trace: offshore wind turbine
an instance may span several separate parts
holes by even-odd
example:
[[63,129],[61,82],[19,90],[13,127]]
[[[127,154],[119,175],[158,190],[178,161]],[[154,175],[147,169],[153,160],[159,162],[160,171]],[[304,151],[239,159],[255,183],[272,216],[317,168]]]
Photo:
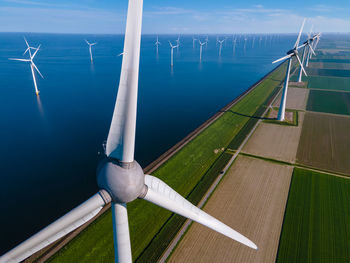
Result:
[[203,43],[199,40],[201,39],[198,39],[200,46],[200,63],[202,60],[202,48],[204,44],[205,46],[206,42],[204,42]]
[[180,37],[178,36],[179,37],[175,40],[177,44],[176,47],[177,45],[177,50],[178,50],[180,43]]
[[219,43],[219,56],[221,56],[222,45],[225,40],[226,39],[221,40],[220,41],[218,37],[217,39],[217,43]]
[[195,41],[197,40],[199,40],[193,37],[193,50],[195,47]]
[[91,62],[93,62],[92,50],[92,46],[96,45],[98,43],[89,43],[86,39],[85,41],[89,46],[89,50]]
[[[42,78],[44,78],[37,67],[33,61],[33,60],[37,53],[40,48],[41,45],[40,45],[36,48],[30,47],[28,43],[25,38],[26,45],[27,43],[27,48],[24,54],[28,51],[29,53],[29,59],[23,59],[13,58],[9,58],[9,60],[21,61],[26,62],[30,62],[30,66],[33,79],[35,90],[37,96],[39,95],[39,91],[37,87],[36,76],[35,78],[35,73],[34,68]],[[35,51],[32,55],[31,53],[31,49],[35,49]]]
[[157,34],[157,39],[155,43],[156,47],[156,51],[158,55],[158,49],[159,45],[161,45],[161,43],[159,41],[158,35]]
[[172,45],[172,43],[170,41],[169,42],[171,49],[171,67],[173,67],[173,50],[176,48],[178,48],[178,45],[174,45],[176,46]]
[[292,60],[293,57],[296,57],[297,60],[305,75],[307,76],[307,74],[302,64],[298,55],[298,52],[300,39],[306,19],[304,19],[301,27],[296,41],[292,49],[288,51],[286,56],[283,57],[272,62],[273,63],[279,62],[281,61],[288,60],[288,64],[285,79],[280,105],[278,115],[278,120],[280,121],[284,121],[285,117],[285,112],[286,102],[290,72]]
[[161,180],[153,176],[144,174],[142,168],[134,159],[136,124],[137,102],[139,67],[143,0],[129,0],[124,45],[125,54],[123,58],[119,87],[114,111],[106,144],[105,157],[99,164],[97,174],[97,183],[101,190],[79,206],[24,242],[5,254],[0,259],[0,263],[9,262],[20,262],[37,251],[50,244],[77,228],[92,218],[106,205],[111,202],[113,225],[115,257],[115,262],[126,263],[132,263],[132,257],[126,204],[138,198],[148,201],[206,226],[228,237],[252,248],[258,249],[254,243],[228,226],[193,205]]

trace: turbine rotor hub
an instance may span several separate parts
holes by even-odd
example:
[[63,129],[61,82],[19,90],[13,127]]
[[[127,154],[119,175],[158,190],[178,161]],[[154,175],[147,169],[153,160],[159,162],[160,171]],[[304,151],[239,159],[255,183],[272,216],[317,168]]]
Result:
[[122,163],[115,159],[107,157],[100,162],[97,169],[97,180],[98,186],[102,189],[106,190],[110,195],[113,202],[118,203],[127,203],[132,201],[143,195],[147,188],[145,185],[145,176],[141,167],[135,160],[131,163]]

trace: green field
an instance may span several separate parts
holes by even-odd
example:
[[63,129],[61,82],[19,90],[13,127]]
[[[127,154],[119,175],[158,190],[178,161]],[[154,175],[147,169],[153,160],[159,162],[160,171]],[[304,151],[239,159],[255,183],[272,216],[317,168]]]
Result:
[[350,180],[326,174],[295,168],[292,179],[281,235],[278,253],[276,263],[298,263],[302,262],[333,263],[342,263],[349,262],[350,254]]
[[350,70],[350,63],[340,63],[322,62],[311,62],[313,63],[309,63],[309,68],[314,68],[331,69],[349,70]]
[[309,76],[323,76],[340,77],[350,77],[350,70],[335,69],[317,68],[307,68],[307,70],[306,70]]
[[[196,204],[208,187],[208,180],[204,179],[219,157],[224,156],[219,153],[215,153],[216,149],[226,148],[250,118],[226,112],[160,167],[153,174],[164,181],[185,197],[190,197]],[[137,259],[141,256],[140,261],[154,261],[156,256],[146,250],[151,247],[164,246],[166,241],[171,239],[176,232],[163,230],[174,226],[172,213],[142,200],[136,200],[128,205],[130,230],[133,258]],[[52,258],[52,262],[109,262],[113,260],[113,245],[111,212],[108,211]],[[247,115],[253,115],[277,88],[283,78],[285,70],[285,64],[271,74],[256,88],[231,108],[232,111]],[[142,255],[150,255],[144,259]],[[209,173],[212,177],[217,175]]]
[[310,90],[306,109],[309,111],[321,112],[339,114],[350,115],[350,93],[348,92],[320,91],[322,90]]
[[330,77],[322,77],[318,76],[318,77],[311,76],[307,78],[308,80],[308,88],[315,89],[324,89],[335,90],[346,91],[350,91],[350,78]]
[[313,57],[312,62],[316,62],[333,63],[350,63],[350,59],[346,59],[334,58],[314,58]]

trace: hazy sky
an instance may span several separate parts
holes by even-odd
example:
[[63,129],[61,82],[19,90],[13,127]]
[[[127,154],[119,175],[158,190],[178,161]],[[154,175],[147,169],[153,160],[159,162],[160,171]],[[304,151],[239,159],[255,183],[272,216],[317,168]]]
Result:
[[[259,32],[277,32],[286,33],[297,32],[304,16],[309,19],[304,29],[308,30],[313,23],[316,31],[329,32],[350,32],[350,0],[330,1],[301,0],[287,1],[275,0],[263,1],[241,0],[162,0],[158,1],[152,0],[144,0],[143,33],[180,33],[223,33],[248,32],[252,33]],[[0,32],[41,32],[64,33],[123,33],[125,28],[125,22],[128,0],[122,0],[0,0]]]

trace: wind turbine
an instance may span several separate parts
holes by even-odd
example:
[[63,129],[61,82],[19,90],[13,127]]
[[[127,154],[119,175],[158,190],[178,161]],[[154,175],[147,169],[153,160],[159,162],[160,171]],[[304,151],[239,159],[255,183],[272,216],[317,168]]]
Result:
[[[41,77],[44,78],[37,67],[34,63],[33,60],[35,56],[40,48],[41,45],[40,45],[36,48],[30,47],[28,43],[25,38],[26,45],[27,43],[27,48],[24,54],[25,54],[28,50],[30,59],[25,59],[9,58],[9,60],[21,61],[26,62],[30,62],[30,65],[33,79],[35,90],[37,96],[39,95],[39,91],[37,87],[37,81],[36,83],[35,73],[34,69],[38,72]],[[35,51],[32,55],[31,53],[31,49],[35,49]]]
[[236,40],[236,36],[233,40],[233,54],[235,54]]
[[158,36],[157,35],[157,39],[155,43],[156,47],[156,51],[158,55],[158,46],[162,44],[159,42]]
[[217,43],[219,43],[219,56],[221,56],[222,45],[225,40],[226,39],[220,40],[218,37],[217,39]]
[[36,50],[37,48],[29,46],[29,45],[25,37],[24,38],[25,42],[27,46],[27,48],[23,54],[24,56],[29,50],[30,57],[31,55],[30,49],[31,51],[31,49]]
[[150,175],[145,175],[141,167],[134,159],[138,84],[141,32],[143,0],[129,0],[124,46],[125,54],[123,58],[119,88],[114,111],[105,149],[106,158],[99,163],[97,174],[97,183],[101,190],[79,206],[24,242],[2,256],[0,262],[19,262],[77,228],[93,217],[107,204],[111,202],[112,210],[115,256],[115,261],[122,263],[131,263],[132,259],[127,210],[126,204],[138,198],[145,200],[202,224],[228,237],[244,244],[252,248],[258,249],[254,243],[228,226],[193,205],[161,180]]
[[200,46],[200,63],[202,60],[202,48],[204,44],[205,46],[206,42],[204,42],[203,43],[199,40],[201,39],[198,39]]
[[280,121],[284,121],[285,117],[285,111],[287,94],[291,65],[293,56],[294,58],[295,56],[297,60],[305,75],[307,76],[307,74],[302,64],[298,55],[299,43],[300,39],[306,19],[304,19],[301,27],[296,41],[292,49],[288,51],[286,56],[283,57],[272,62],[273,63],[283,61],[288,59],[288,64],[286,73],[284,86],[280,104],[278,115],[278,120]]
[[173,67],[173,50],[179,46],[177,45],[173,46],[171,42],[169,40],[169,42],[171,49],[171,67]]
[[193,37],[193,50],[195,47],[195,41],[197,40],[199,40]]
[[[301,64],[304,65],[304,62],[306,54],[307,54],[307,60],[305,65],[307,68],[309,59],[310,54],[310,50],[316,57],[316,55],[313,48],[312,49],[312,44],[314,40],[315,39],[310,37],[311,35],[312,29],[309,34],[308,32],[308,37],[306,41],[299,48],[304,47],[303,50],[303,52]],[[298,82],[301,82],[302,78],[302,75],[303,71],[301,67],[300,66],[298,78]]]
[[180,37],[178,36],[179,37],[175,40],[177,44],[176,47],[177,45],[177,50],[178,50],[180,43]]
[[92,52],[92,48],[90,48],[98,43],[89,43],[86,39],[85,41],[89,46],[89,50],[91,62],[93,62]]

